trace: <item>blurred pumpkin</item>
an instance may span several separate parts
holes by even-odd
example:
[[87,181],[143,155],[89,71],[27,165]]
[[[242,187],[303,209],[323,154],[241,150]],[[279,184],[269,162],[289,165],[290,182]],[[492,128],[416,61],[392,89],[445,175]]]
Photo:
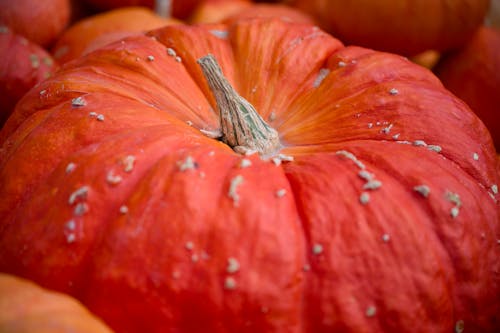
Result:
[[412,56],[428,50],[444,51],[459,47],[465,43],[482,23],[487,12],[490,0],[381,0],[377,1],[369,0],[353,0],[349,1],[339,0],[290,0],[289,3],[309,13],[318,19],[320,26],[346,43],[358,45],[405,55]]
[[281,4],[276,4],[254,3],[248,0],[204,0],[195,9],[190,18],[190,23],[209,23],[226,22],[252,18],[278,18],[299,23],[304,23],[315,24],[313,18],[303,12]]
[[470,42],[461,49],[450,53],[444,57],[435,69],[437,75],[448,89],[465,101],[482,120],[489,129],[498,151],[500,147],[500,35],[500,30],[496,28],[483,26],[479,29]]
[[168,17],[172,16],[181,19],[187,19],[195,7],[201,0],[85,0],[91,5],[101,10],[107,10],[130,6],[145,6],[160,12],[164,15]]
[[151,10],[145,7],[125,7],[93,15],[82,19],[66,30],[58,40],[54,47],[53,54],[55,59],[62,64],[100,47],[120,39],[164,26],[170,24],[179,23],[179,21],[174,19],[160,17]]
[[46,286],[74,295],[118,332],[344,332],[420,332],[447,333],[466,328],[467,332],[494,333],[500,329],[499,264],[500,217],[497,158],[489,133],[468,106],[446,90],[431,72],[399,56],[343,44],[315,26],[274,20],[251,19],[227,25],[173,25],[106,46],[64,66],[56,75],[25,95],[0,133],[0,270],[28,277]]
[[58,67],[49,53],[40,46],[13,32],[5,26],[0,26],[0,128],[13,110],[15,105],[22,96],[30,89],[38,83],[49,77]]
[[45,0],[41,1],[25,0],[0,0],[0,26],[7,26],[16,33],[25,37],[35,43],[45,47],[49,47],[63,31],[67,26],[70,20],[71,12],[71,7],[70,0]]
[[67,295],[47,290],[37,285],[30,281],[11,275],[0,273],[0,332],[7,333],[60,333],[64,332],[79,333],[113,333],[102,321],[93,315],[78,301]]

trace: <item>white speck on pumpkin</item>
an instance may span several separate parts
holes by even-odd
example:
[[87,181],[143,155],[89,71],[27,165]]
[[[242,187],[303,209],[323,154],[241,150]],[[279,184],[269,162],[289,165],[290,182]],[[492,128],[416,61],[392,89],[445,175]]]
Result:
[[314,255],[318,255],[322,253],[323,251],[323,246],[321,244],[317,243],[315,244],[314,244],[312,248],[312,252]]
[[278,190],[277,190],[275,194],[276,194],[276,197],[281,198],[285,196],[287,192],[286,189],[280,189]]
[[373,123],[368,123],[367,127],[370,129],[373,127]]
[[241,168],[246,168],[251,166],[252,164],[252,163],[249,159],[245,159],[245,158],[240,161],[239,166]]
[[176,61],[180,63],[182,62],[182,59],[178,56],[176,56],[175,58],[175,62]]
[[458,333],[463,333],[465,328],[465,324],[463,320],[458,320],[455,325],[455,332]]
[[268,120],[272,122],[273,121],[276,119],[276,113],[277,112],[273,111],[269,114]]
[[186,241],[185,248],[190,251],[194,249],[194,243],[192,241],[188,241],[187,243]]
[[176,54],[175,50],[171,48],[167,48],[166,51],[169,56],[175,57],[176,55]]
[[86,102],[84,98],[80,96],[79,97],[73,98],[71,101],[72,108],[73,107],[82,107],[86,105]]
[[102,114],[98,114],[96,117],[97,120],[99,121],[103,121],[105,120],[105,116]]
[[134,167],[134,164],[136,160],[135,156],[131,155],[126,155],[122,160],[122,162],[124,166],[124,171],[128,173],[132,171]]
[[193,122],[189,120],[187,120],[186,123],[188,126],[193,126]]
[[97,117],[98,115],[96,112],[92,111],[90,113],[89,111],[89,116],[92,117]]
[[458,217],[459,213],[459,209],[456,205],[455,207],[452,207],[450,211],[450,214],[452,218],[454,218]]
[[192,254],[191,256],[191,260],[194,264],[195,263],[199,261],[199,256],[196,254]]
[[154,56],[152,55],[148,55],[147,58],[147,60],[151,62],[155,60]]
[[70,221],[66,222],[65,227],[67,230],[74,231],[76,228],[76,222],[73,220],[68,220]]
[[442,147],[438,145],[428,145],[427,147],[428,149],[437,153],[440,153],[442,151]]
[[76,167],[76,164],[72,162],[71,162],[69,163],[68,163],[65,170],[66,174],[68,174],[74,171]]
[[425,198],[426,198],[429,196],[430,192],[430,188],[426,185],[421,184],[423,185],[418,185],[413,187],[413,190],[420,194],[421,195]]
[[89,209],[88,205],[84,202],[79,202],[75,207],[73,212],[75,216],[82,216],[86,213],[87,213]]
[[237,175],[231,180],[229,188],[228,195],[233,201],[233,205],[238,205],[239,201],[240,198],[238,193],[237,192],[238,187],[242,184],[244,180],[243,176],[239,175]]
[[236,258],[230,257],[228,260],[226,270],[227,273],[231,274],[235,273],[240,270],[240,266],[239,262]]
[[346,63],[344,61],[340,61],[337,63],[338,67],[345,67],[346,65]]
[[196,169],[198,166],[197,164],[191,156],[187,156],[185,160],[177,162],[178,167],[181,172],[192,169]]
[[377,311],[376,307],[372,305],[373,306],[369,306],[366,310],[365,313],[367,317],[371,317],[375,316]]
[[383,128],[381,131],[381,132],[385,134],[389,134],[389,133],[393,126],[393,124],[389,124],[388,126]]
[[371,180],[370,180],[363,185],[363,189],[366,190],[374,190],[378,189],[382,186],[382,182],[378,180],[374,179],[373,179]]
[[76,239],[76,237],[74,233],[69,233],[68,235],[67,233],[66,240],[68,244],[69,242],[69,244],[74,242]]
[[173,271],[172,274],[172,278],[177,280],[178,279],[181,277],[181,273],[178,271]]
[[392,95],[396,95],[400,92],[395,88],[391,88],[389,91],[390,94]]
[[492,185],[491,186],[491,190],[495,195],[498,194],[498,185],[494,184]]
[[122,180],[122,177],[119,175],[115,175],[113,170],[110,170],[107,174],[106,179],[107,183],[111,185],[115,185],[119,184]]
[[368,204],[370,200],[370,196],[368,192],[362,192],[359,199],[360,203],[364,205]]
[[40,64],[40,60],[38,56],[35,54],[30,54],[29,57],[29,59],[31,63],[32,68],[39,68]]
[[360,161],[359,161],[355,155],[347,151],[343,150],[336,151],[335,155],[343,156],[349,159],[354,162],[356,166],[357,166],[361,169],[365,169],[366,168],[364,164]]
[[398,140],[400,136],[400,133],[398,133],[394,135],[391,137],[395,140]]
[[210,30],[210,33],[215,36],[221,39],[227,39],[228,37],[228,31],[224,30]]
[[226,277],[224,281],[224,288],[227,290],[232,290],[236,289],[237,284],[235,279],[232,277]]
[[476,162],[477,161],[479,160],[479,155],[477,153],[473,153],[473,158]]
[[47,92],[48,91],[44,89],[40,91],[39,94],[41,96],[45,95]]
[[313,87],[316,88],[318,88],[331,71],[327,68],[321,68],[316,78],[313,83]]
[[119,212],[122,214],[127,214],[129,210],[127,206],[126,205],[122,205],[121,207],[120,205]]
[[310,271],[311,270],[311,266],[309,264],[305,264],[303,267],[303,271]]
[[459,207],[462,205],[461,200],[459,194],[450,191],[446,191],[446,192],[445,196],[447,200],[453,203],[458,207]]
[[421,140],[415,140],[413,143],[414,146],[421,147],[426,147],[427,145],[425,141]]
[[88,195],[89,187],[87,186],[83,186],[71,193],[69,198],[68,201],[69,204],[72,205],[79,199],[84,200],[86,199]]
[[382,237],[382,241],[386,243],[390,241],[390,235],[388,234],[383,234]]
[[359,170],[358,176],[362,179],[368,181],[374,179],[374,174],[369,172],[365,170],[361,170],[360,172]]

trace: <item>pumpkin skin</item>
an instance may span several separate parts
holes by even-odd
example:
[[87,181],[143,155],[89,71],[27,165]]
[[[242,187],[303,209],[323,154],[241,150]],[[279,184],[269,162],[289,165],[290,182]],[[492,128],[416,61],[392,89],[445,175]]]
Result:
[[0,26],[0,125],[1,127],[13,110],[18,100],[30,89],[39,82],[50,76],[58,67],[49,53],[39,45],[31,42],[22,36],[14,33],[5,26]]
[[46,0],[42,1],[22,0],[0,0],[0,25],[4,25],[9,27],[15,32],[44,47],[49,47],[67,26],[70,20],[71,12],[71,5],[69,0]]
[[[497,332],[499,320],[499,222],[497,158],[488,131],[467,105],[450,93],[431,72],[402,57],[357,47],[348,47],[315,27],[276,20],[243,20],[231,25],[171,26],[100,49],[70,63],[23,98],[0,133],[0,254],[0,270],[29,277],[45,286],[74,295],[118,332],[404,332],[408,327],[417,332],[449,332],[464,324],[468,332]],[[283,147],[279,153],[295,158],[291,161],[236,154],[229,146],[204,134],[220,129],[215,102],[196,60],[210,53],[216,57],[229,81],[279,133]]]
[[290,0],[289,3],[313,15],[320,22],[320,26],[346,43],[412,56],[428,50],[444,51],[459,47],[465,43],[482,23],[488,10],[489,0],[457,0],[453,1],[445,0],[383,0],[379,1],[365,0],[344,1],[340,0]]
[[112,42],[134,34],[158,28],[170,24],[179,23],[179,21],[174,19],[167,19],[159,16],[149,9],[144,7],[124,7],[93,15],[80,20],[65,31],[58,40],[53,50],[54,58],[61,64],[65,63],[86,53]]
[[451,53],[444,57],[435,70],[437,75],[448,89],[465,101],[482,120],[489,129],[498,152],[500,148],[500,111],[498,107],[500,104],[500,97],[497,90],[500,86],[500,30],[492,27],[483,26],[477,32],[472,39],[464,48]]
[[30,281],[6,274],[0,273],[0,332],[17,333],[57,333],[61,332],[84,333],[111,333],[112,331],[102,323],[102,321],[90,313],[81,303],[67,295],[62,294],[43,289]]

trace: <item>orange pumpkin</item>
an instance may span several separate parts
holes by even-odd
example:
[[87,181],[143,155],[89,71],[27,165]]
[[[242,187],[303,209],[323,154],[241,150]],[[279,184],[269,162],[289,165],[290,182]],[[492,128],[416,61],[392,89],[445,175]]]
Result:
[[61,333],[65,332],[78,333],[113,333],[102,321],[90,313],[81,303],[69,296],[44,289],[30,281],[21,278],[6,274],[0,273],[0,332],[5,333]]
[[274,4],[254,3],[248,0],[205,0],[194,10],[189,22],[196,23],[206,23],[227,22],[250,18],[269,18],[273,17],[295,22],[300,23],[306,23],[313,24],[315,23],[312,17],[303,12],[284,5]]
[[71,9],[71,5],[69,0],[44,0],[40,1],[26,0],[0,0],[0,25],[7,26],[13,30],[14,32],[23,36],[35,43],[45,47],[49,47],[63,31],[70,21]]
[[488,130],[467,105],[451,94],[431,72],[401,56],[345,45],[315,26],[278,20],[250,19],[227,25],[174,25],[118,42],[72,61],[22,99],[0,133],[0,270],[23,275],[49,287],[73,294],[118,332],[156,333],[236,332],[240,333],[309,332],[448,333],[465,329],[470,333],[494,333],[500,330],[500,260],[500,215],[497,158]]
[[291,4],[307,12],[316,17],[322,27],[346,43],[412,56],[428,50],[444,51],[461,46],[471,37],[476,29],[482,24],[488,9],[489,0],[346,0],[289,0]]
[[174,19],[164,18],[156,14],[151,10],[145,7],[124,7],[93,15],[82,19],[66,30],[58,40],[53,50],[54,57],[59,63],[63,64],[88,52],[112,42],[128,36],[149,30],[155,29],[166,25],[180,22]]

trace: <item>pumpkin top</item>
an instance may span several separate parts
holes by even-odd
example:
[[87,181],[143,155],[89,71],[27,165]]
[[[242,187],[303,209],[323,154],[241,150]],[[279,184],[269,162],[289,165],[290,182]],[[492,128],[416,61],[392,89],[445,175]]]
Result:
[[[116,330],[162,332],[166,323],[179,332],[218,331],[256,332],[285,331],[319,332],[340,329],[352,333],[369,329],[398,333],[415,324],[416,315],[422,331],[449,332],[458,322],[485,332],[491,329],[499,306],[497,286],[499,222],[497,161],[489,133],[467,106],[446,90],[432,73],[400,56],[345,45],[316,27],[273,20],[248,20],[229,25],[171,26],[122,40],[67,64],[54,76],[29,92],[20,102],[0,134],[0,198],[0,254],[0,269],[26,274],[53,287],[79,295],[92,310],[102,316]],[[215,138],[221,131],[217,102],[197,60],[212,53],[231,87],[253,106],[263,120],[278,133],[281,149],[271,156],[240,154]],[[124,309],[110,304],[128,304]]]

